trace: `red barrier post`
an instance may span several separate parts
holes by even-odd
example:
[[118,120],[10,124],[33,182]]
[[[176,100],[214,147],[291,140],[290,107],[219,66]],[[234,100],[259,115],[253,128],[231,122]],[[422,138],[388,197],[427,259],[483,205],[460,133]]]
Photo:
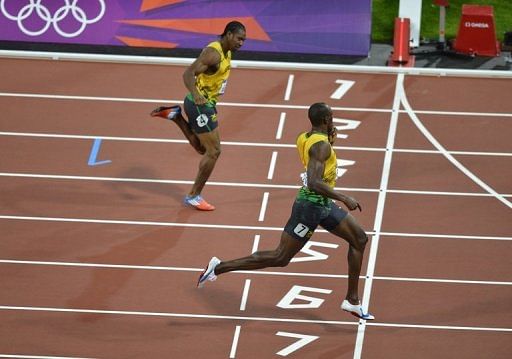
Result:
[[400,18],[395,18],[394,35],[394,48],[392,53],[388,61],[388,66],[405,66],[410,67],[414,66],[414,56],[410,54],[410,18]]
[[409,47],[410,35],[410,19],[406,18],[400,18],[395,18],[394,31],[394,48],[392,56],[392,61],[403,64],[408,62],[410,56],[409,52],[410,46]]

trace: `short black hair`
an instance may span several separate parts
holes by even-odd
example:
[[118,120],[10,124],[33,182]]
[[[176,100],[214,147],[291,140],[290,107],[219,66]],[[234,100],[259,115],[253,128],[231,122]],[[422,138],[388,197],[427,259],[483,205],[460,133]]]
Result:
[[321,125],[323,120],[328,116],[330,112],[330,108],[329,107],[326,103],[322,102],[318,102],[311,105],[308,111],[308,117],[310,121],[313,126],[319,126]]
[[225,36],[229,32],[234,33],[238,31],[246,31],[245,27],[241,22],[237,21],[230,21],[226,26],[223,33],[220,36],[221,38]]

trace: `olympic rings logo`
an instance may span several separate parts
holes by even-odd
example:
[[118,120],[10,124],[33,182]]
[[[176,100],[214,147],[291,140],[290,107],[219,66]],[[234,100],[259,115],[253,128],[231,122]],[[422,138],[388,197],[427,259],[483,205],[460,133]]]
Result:
[[[84,10],[77,5],[78,0],[64,0],[65,4],[62,6],[52,15],[47,7],[42,4],[42,0],[30,0],[30,3],[21,8],[16,15],[11,14],[7,11],[5,6],[6,0],[0,0],[0,10],[5,17],[12,21],[16,21],[19,28],[23,33],[29,36],[38,36],[45,33],[52,24],[56,32],[63,37],[70,38],[79,36],[85,29],[87,25],[92,24],[100,20],[104,15],[106,6],[104,0],[99,0],[100,9],[99,13],[96,17],[89,19]],[[81,25],[75,32],[66,32],[59,26],[59,22],[65,19],[70,14]],[[23,22],[35,13],[41,20],[46,22],[41,29],[34,31],[29,30]]]

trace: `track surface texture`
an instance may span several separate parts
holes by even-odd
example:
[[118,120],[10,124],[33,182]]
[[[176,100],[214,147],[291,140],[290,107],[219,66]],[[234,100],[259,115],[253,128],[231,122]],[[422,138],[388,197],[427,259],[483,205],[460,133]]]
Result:
[[[0,58],[0,66],[0,314],[0,357],[39,358],[340,358],[510,358],[512,350],[512,120],[512,79],[496,77],[441,76],[351,71],[233,68],[226,94],[218,105],[222,153],[202,195],[218,209],[207,214],[184,206],[181,201],[190,188],[200,159],[172,122],[148,117],[155,106],[181,103],[186,92],[181,78],[185,65],[132,64]],[[364,211],[353,213],[370,236],[361,273],[360,294],[363,306],[376,316],[375,322],[360,321],[339,309],[347,286],[347,244],[320,229],[288,267],[229,273],[197,290],[196,278],[212,256],[231,259],[276,246],[300,183],[301,168],[294,144],[298,132],[310,129],[306,108],[320,100],[331,105],[339,132],[335,145],[340,173],[336,188],[358,199]]]

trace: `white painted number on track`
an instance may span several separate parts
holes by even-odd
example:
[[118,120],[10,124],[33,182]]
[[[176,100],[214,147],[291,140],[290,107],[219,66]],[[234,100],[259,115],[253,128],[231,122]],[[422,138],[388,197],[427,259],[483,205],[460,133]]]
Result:
[[300,251],[308,255],[301,257],[296,257],[292,258],[291,262],[298,262],[313,261],[324,260],[328,258],[328,255],[317,251],[310,248],[314,246],[337,249],[339,245],[335,244],[320,242],[312,241],[308,241]]
[[336,99],[338,100],[342,98],[354,84],[355,83],[354,81],[344,80],[339,80],[339,79],[335,81],[335,82],[340,85],[330,97],[332,99]]
[[307,335],[287,332],[283,332],[279,331],[275,335],[288,337],[295,338],[299,339],[299,340],[290,345],[276,353],[278,355],[283,356],[287,356],[292,353],[307,345],[313,341],[319,338],[318,336]]
[[[347,139],[348,135],[340,132],[348,130],[353,130],[355,129],[360,125],[361,121],[346,119],[337,118],[333,118],[333,123],[334,123],[337,130],[338,130],[337,137],[338,138]],[[341,124],[342,125],[337,125],[337,124]]]
[[[276,306],[285,309],[312,309],[319,308],[324,301],[324,299],[313,297],[308,296],[300,294],[303,291],[315,292],[316,293],[330,294],[333,290],[294,285],[284,297],[280,301]],[[295,299],[303,301],[306,303],[292,303]]]
[[339,178],[344,175],[347,171],[347,169],[341,168],[347,166],[351,166],[355,164],[356,162],[351,160],[337,159],[337,167],[336,172],[337,178]]

